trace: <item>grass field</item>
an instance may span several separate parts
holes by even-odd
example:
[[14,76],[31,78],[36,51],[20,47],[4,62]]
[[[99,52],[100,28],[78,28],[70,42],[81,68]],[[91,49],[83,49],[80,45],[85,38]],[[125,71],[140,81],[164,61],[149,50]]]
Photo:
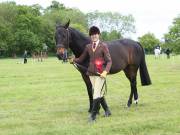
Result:
[[78,71],[71,64],[63,64],[55,58],[49,58],[43,62],[32,62],[30,58],[27,65],[17,64],[19,60],[15,59],[0,59],[0,135],[180,135],[180,56],[175,56],[169,60],[165,58],[158,59],[155,60],[153,56],[148,56],[146,59],[149,71],[153,85],[141,87],[138,74],[138,81],[139,103],[137,107],[134,103],[130,109],[125,108],[129,96],[130,88],[129,83],[123,72],[108,77],[108,92],[106,97],[112,112],[112,116],[108,118],[104,118],[102,108],[95,124],[88,124],[88,113],[87,111],[89,106],[87,92],[84,84]]

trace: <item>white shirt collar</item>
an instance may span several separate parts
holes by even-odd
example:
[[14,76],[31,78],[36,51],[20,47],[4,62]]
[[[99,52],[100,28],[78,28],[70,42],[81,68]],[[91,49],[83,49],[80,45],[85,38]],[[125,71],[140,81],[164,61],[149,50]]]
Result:
[[96,43],[96,47],[99,43],[99,39],[98,41],[92,43]]

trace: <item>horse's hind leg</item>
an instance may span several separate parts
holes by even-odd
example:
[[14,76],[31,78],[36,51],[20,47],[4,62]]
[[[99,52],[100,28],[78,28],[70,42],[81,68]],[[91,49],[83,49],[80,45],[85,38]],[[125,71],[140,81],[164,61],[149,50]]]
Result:
[[137,83],[136,78],[134,84],[132,87],[133,87],[134,97],[134,103],[137,104],[138,104],[138,96],[137,87]]
[[127,104],[128,107],[130,107],[132,103],[133,94],[134,95],[134,99],[137,104],[138,99],[137,86],[136,87],[137,83],[136,78],[137,73],[137,69],[139,69],[135,66],[127,66],[124,71],[126,76],[129,80],[130,82],[131,90],[130,94]]

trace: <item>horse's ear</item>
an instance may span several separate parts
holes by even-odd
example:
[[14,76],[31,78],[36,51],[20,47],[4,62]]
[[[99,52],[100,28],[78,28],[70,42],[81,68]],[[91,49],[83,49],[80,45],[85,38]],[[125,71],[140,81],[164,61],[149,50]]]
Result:
[[65,30],[66,29],[68,28],[70,23],[70,18],[69,20],[64,26]]

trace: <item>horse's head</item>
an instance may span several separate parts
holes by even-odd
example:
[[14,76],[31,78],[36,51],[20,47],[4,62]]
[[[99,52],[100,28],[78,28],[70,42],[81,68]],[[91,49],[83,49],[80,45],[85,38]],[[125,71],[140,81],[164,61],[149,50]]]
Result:
[[56,26],[55,38],[57,51],[57,57],[60,58],[61,56],[61,59],[65,51],[65,49],[68,49],[69,47],[69,40],[70,40],[69,36],[70,36],[68,28],[70,23],[70,19],[65,25],[60,25]]

